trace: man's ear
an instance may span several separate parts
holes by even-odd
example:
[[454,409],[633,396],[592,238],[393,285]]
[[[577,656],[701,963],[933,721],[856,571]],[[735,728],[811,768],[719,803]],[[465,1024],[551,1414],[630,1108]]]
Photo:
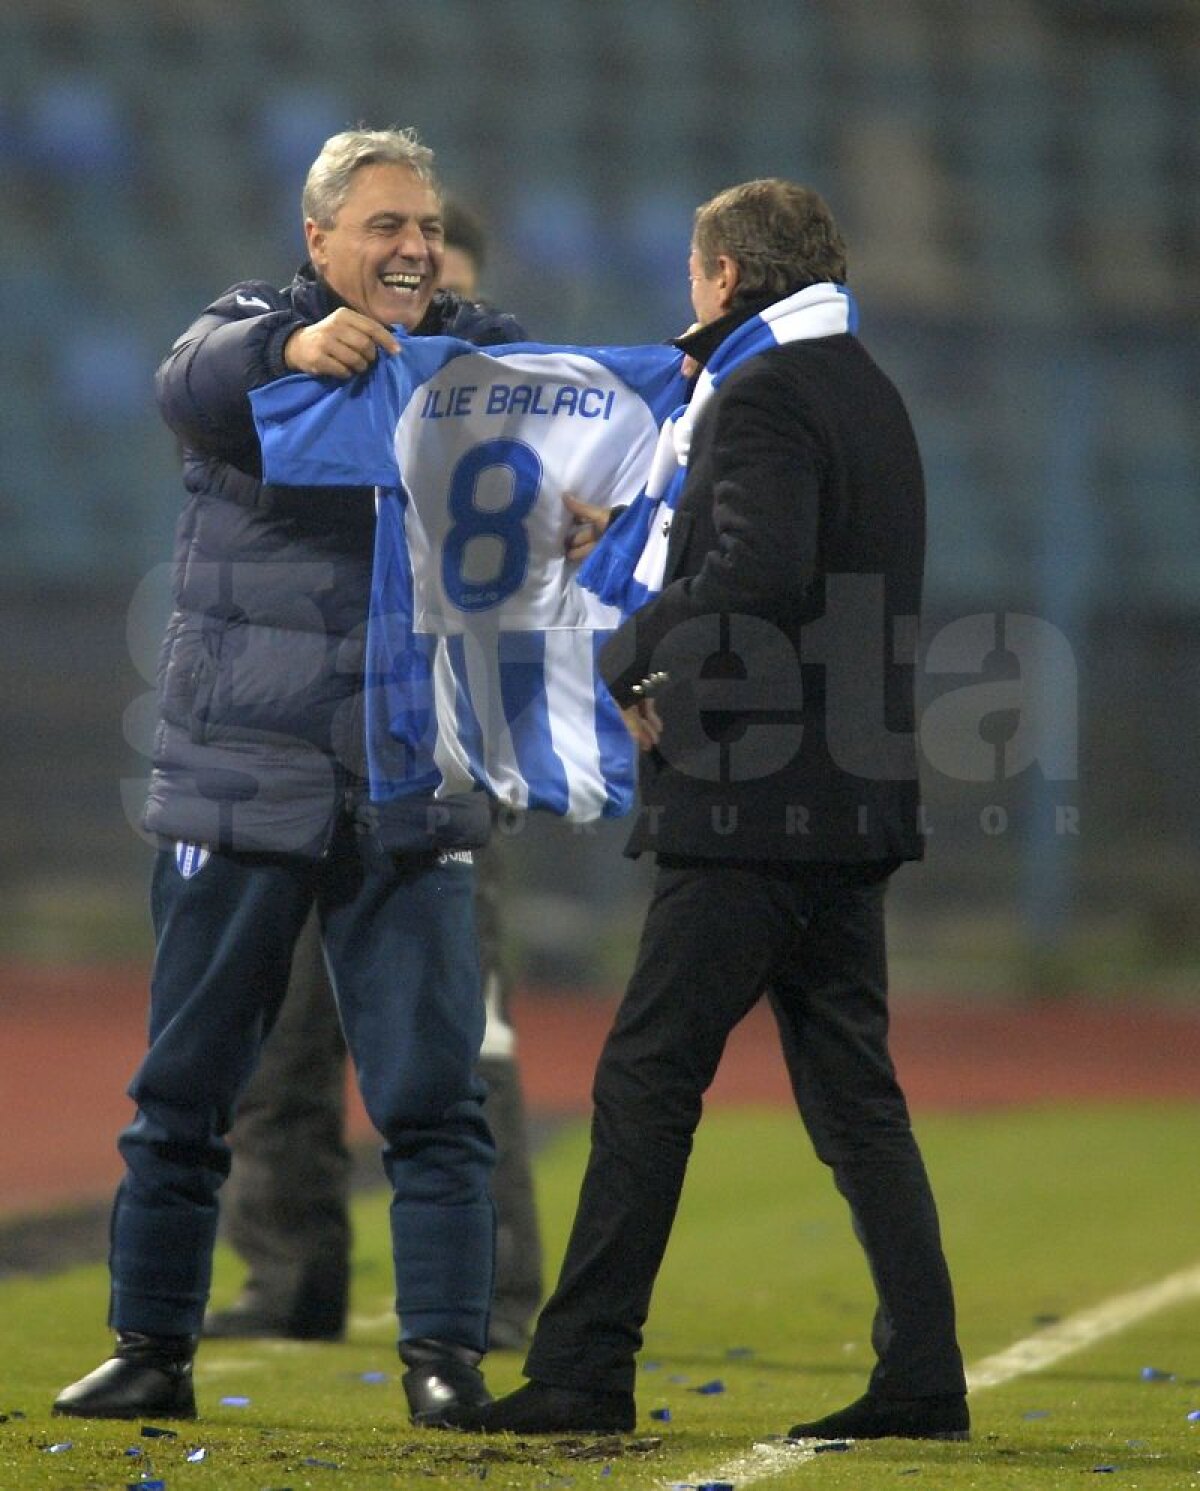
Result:
[[740,281],[740,269],[736,261],[726,254],[718,254],[717,259],[718,272],[717,277],[717,287],[723,310],[729,310],[732,306]]
[[309,258],[316,268],[320,268],[324,258],[324,250],[325,232],[314,219],[306,218],[304,222],[304,231]]

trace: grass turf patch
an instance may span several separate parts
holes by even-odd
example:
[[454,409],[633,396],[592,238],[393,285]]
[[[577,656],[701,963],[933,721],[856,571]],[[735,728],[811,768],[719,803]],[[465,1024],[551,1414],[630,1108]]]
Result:
[[[858,1396],[870,1367],[871,1288],[844,1207],[793,1118],[781,1113],[717,1111],[702,1123],[680,1214],[656,1294],[639,1371],[637,1435],[613,1439],[486,1440],[412,1429],[405,1423],[394,1344],[386,1195],[371,1192],[355,1204],[354,1320],[345,1345],[206,1342],[197,1361],[200,1421],[170,1425],[177,1437],[143,1438],[140,1425],[50,1417],[54,1392],[103,1358],[105,1277],[98,1266],[0,1284],[0,1455],[0,1491],[103,1491],[161,1478],[169,1490],[256,1491],[487,1486],[615,1491],[721,1479],[783,1491],[817,1486],[865,1491],[894,1486],[1059,1488],[1098,1473],[1151,1490],[1200,1485],[1200,1425],[1187,1419],[1200,1405],[1200,1301],[1163,1311],[1050,1367],[974,1396],[974,1440],[967,1446],[885,1441],[813,1458],[764,1439]],[[938,1196],[957,1289],[964,1354],[971,1363],[1076,1312],[1198,1262],[1194,1108],[1179,1106],[1019,1110],[923,1119],[918,1127]],[[560,1259],[587,1150],[581,1124],[563,1132],[538,1159],[537,1177],[550,1269]],[[500,1392],[520,1383],[520,1357],[497,1353],[488,1362],[489,1383]],[[222,1252],[213,1293],[220,1303],[236,1292],[237,1260]]]

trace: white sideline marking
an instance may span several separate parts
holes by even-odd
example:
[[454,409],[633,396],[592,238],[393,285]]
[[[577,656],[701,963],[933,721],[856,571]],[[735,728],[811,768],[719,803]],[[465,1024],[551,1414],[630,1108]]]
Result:
[[782,1442],[756,1443],[750,1451],[727,1463],[717,1471],[697,1476],[694,1482],[664,1482],[664,1486],[677,1486],[681,1484],[699,1485],[709,1481],[728,1482],[741,1491],[744,1487],[764,1481],[793,1469],[817,1457],[816,1450],[799,1442]]
[[[1200,1297],[1200,1264],[1170,1275],[1151,1285],[1109,1299],[1058,1322],[967,1368],[968,1389],[975,1393],[1041,1370],[1167,1307]],[[768,1480],[815,1458],[818,1452],[805,1443],[762,1442],[716,1471],[697,1476],[691,1485],[711,1481],[729,1481],[739,1489]],[[685,1485],[677,1480],[662,1485]]]
[[967,1375],[969,1390],[976,1391],[1001,1384],[1022,1375],[1041,1370],[1064,1357],[1093,1344],[1164,1308],[1200,1296],[1200,1264],[1169,1276],[1151,1285],[1110,1299],[1056,1323],[969,1368]]

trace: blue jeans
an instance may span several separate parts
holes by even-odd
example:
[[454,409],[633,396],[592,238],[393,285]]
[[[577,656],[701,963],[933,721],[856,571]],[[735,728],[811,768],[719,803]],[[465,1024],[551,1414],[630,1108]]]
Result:
[[152,909],[157,942],[151,985],[149,1049],[128,1090],[139,1111],[118,1142],[127,1168],[115,1201],[111,1230],[112,1326],[159,1335],[198,1334],[207,1301],[217,1224],[217,1193],[231,1162],[224,1138],[286,989],[294,942],[314,901],[341,1020],[367,1113],[384,1139],[383,1160],[393,1191],[391,1218],[398,1310],[404,1338],[436,1337],[484,1350],[492,1287],[494,1218],[488,1183],[495,1150],[481,1107],[483,1089],[474,1072],[485,1025],[473,915],[473,873],[469,863],[432,857],[390,858],[342,823],[326,858],[315,863],[284,856],[215,853],[188,879],[179,871],[173,849],[160,851],[153,874]]

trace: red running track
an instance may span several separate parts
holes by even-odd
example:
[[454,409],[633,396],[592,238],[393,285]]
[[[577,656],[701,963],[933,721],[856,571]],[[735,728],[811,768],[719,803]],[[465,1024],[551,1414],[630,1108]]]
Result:
[[[141,1055],[145,1037],[145,971],[139,968],[8,968],[0,970],[0,1105],[7,1137],[0,1151],[0,1216],[30,1214],[108,1196],[121,1173],[114,1138],[132,1112],[123,1090]],[[1195,1098],[1200,1082],[1200,1010],[1078,1000],[1024,1005],[897,999],[893,1019],[893,1053],[914,1110],[974,1109],[1005,1104]],[[538,991],[520,994],[514,1004],[523,1078],[529,1107],[539,1113],[586,1113],[592,1073],[616,1000]],[[790,1096],[770,1014],[764,1004],[735,1033],[708,1101],[729,1104],[788,1104]],[[355,1138],[370,1138],[371,1128],[354,1094],[350,1127]]]

